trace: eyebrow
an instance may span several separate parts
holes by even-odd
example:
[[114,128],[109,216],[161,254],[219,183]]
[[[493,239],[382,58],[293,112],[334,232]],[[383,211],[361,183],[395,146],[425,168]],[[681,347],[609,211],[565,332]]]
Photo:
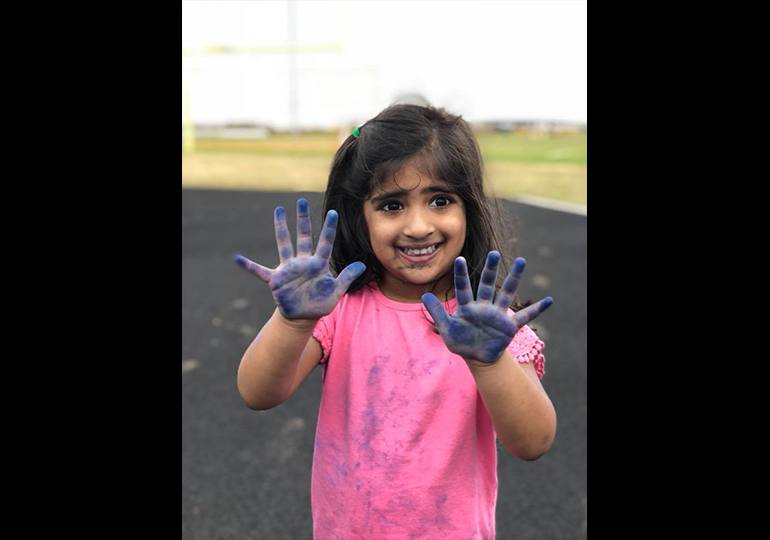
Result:
[[[406,195],[410,190],[400,189],[402,190],[395,190],[383,193],[370,199],[371,203],[375,204],[383,200],[390,198],[397,198]],[[447,185],[440,184],[427,187],[422,189],[421,194],[437,192],[448,193],[454,193]]]

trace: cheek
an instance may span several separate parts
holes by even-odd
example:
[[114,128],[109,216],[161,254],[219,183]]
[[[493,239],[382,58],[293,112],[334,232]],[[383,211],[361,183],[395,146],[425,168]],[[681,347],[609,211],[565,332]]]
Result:
[[373,214],[365,209],[364,214],[364,221],[366,225],[367,230],[367,234],[369,241],[371,247],[376,250],[377,244],[377,235],[372,233],[372,231],[377,231],[376,221],[374,218]]
[[466,236],[467,230],[465,220],[463,220],[462,223],[458,229],[458,237],[462,239],[461,241],[464,243],[464,240]]
[[461,248],[464,243],[467,230],[466,227],[466,222],[464,212],[454,218],[449,225],[453,239],[453,243],[459,244]]
[[376,252],[390,246],[394,241],[394,237],[386,224],[375,219],[373,220],[367,220],[368,232],[369,240],[373,250]]

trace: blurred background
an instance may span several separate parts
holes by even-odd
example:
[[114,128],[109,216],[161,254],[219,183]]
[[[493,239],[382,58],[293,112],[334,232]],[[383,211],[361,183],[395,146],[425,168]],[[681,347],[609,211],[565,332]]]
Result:
[[273,268],[278,264],[272,221],[274,206],[285,205],[291,231],[295,230],[294,204],[298,196],[308,197],[316,239],[322,222],[321,201],[333,155],[349,132],[394,102],[429,103],[465,117],[477,135],[485,162],[487,187],[515,228],[515,249],[529,261],[518,292],[527,300],[552,295],[556,304],[532,325],[546,344],[546,374],[542,381],[557,410],[559,426],[552,450],[536,462],[524,462],[500,453],[498,469],[497,537],[524,539],[584,539],[587,531],[586,426],[586,171],[586,0],[494,1],[333,1],[257,0],[227,1],[182,1],[182,531],[183,539],[306,539],[312,536],[309,493],[314,433],[321,389],[321,370],[316,370],[289,401],[265,413],[247,409],[237,393],[236,376],[242,353],[275,308],[267,286],[232,263],[236,252]]
[[430,103],[465,117],[477,133],[492,194],[507,198],[536,197],[580,205],[586,205],[586,2],[578,0],[504,1],[195,1],[183,1],[182,88],[183,187],[196,188],[324,191],[332,154],[351,130],[394,102]]

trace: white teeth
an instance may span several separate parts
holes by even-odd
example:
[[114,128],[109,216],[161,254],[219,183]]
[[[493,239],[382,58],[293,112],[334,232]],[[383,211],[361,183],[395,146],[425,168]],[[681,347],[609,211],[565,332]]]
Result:
[[414,256],[427,255],[433,253],[437,248],[436,244],[426,248],[418,249],[413,249],[409,248],[403,249],[407,255]]

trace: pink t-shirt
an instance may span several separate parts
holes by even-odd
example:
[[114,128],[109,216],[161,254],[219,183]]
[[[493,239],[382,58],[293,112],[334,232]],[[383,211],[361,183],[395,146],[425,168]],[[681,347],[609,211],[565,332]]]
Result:
[[[332,313],[320,319],[313,333],[323,349],[324,375],[312,467],[311,502],[315,540],[354,539],[378,540],[423,538],[447,540],[492,539],[495,535],[495,508],[497,493],[497,458],[494,428],[464,359],[448,350],[439,335],[433,332],[432,319],[422,303],[401,303],[385,297],[374,284],[354,293],[344,295]],[[533,362],[539,377],[544,375],[543,343],[528,326],[518,332],[507,349],[518,362]],[[457,302],[452,299],[443,306],[451,315]]]

